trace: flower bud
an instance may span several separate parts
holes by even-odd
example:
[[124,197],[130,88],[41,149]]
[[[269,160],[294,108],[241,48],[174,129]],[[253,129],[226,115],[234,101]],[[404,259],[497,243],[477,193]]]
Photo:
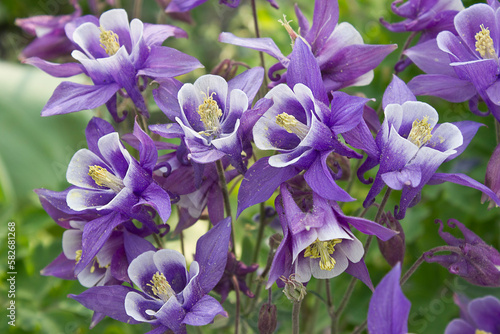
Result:
[[304,298],[307,293],[306,288],[302,283],[295,279],[295,274],[291,274],[288,279],[287,277],[281,276],[280,278],[285,284],[285,288],[284,286],[283,292],[289,300],[296,303],[297,302],[301,302]]
[[[485,185],[489,188],[498,196],[500,195],[500,145],[498,145],[492,155],[488,163],[485,178]],[[488,209],[490,209],[496,205],[486,194],[483,194],[481,200],[482,202],[489,201]]]
[[383,222],[385,221],[387,225],[390,229],[398,232],[399,233],[387,241],[383,241],[379,239],[377,239],[380,251],[383,256],[391,267],[394,267],[398,262],[402,263],[404,258],[405,252],[405,235],[402,227],[398,220],[394,218],[392,214],[389,212],[383,216]]
[[275,304],[264,303],[261,308],[259,314],[258,323],[258,327],[260,334],[272,334],[275,330],[277,326],[277,309]]

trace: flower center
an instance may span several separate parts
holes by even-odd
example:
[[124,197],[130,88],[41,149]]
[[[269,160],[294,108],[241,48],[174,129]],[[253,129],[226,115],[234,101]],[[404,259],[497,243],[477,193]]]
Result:
[[198,132],[201,134],[207,136],[215,136],[218,134],[220,127],[220,118],[222,115],[222,111],[219,107],[217,103],[212,96],[217,93],[214,92],[209,95],[202,92],[205,96],[203,103],[199,106],[197,111],[200,116],[200,118],[204,125],[205,131]]
[[283,20],[279,19],[278,21],[286,30],[290,36],[290,37],[292,41],[292,47],[293,47],[295,40],[300,35],[296,33],[290,25],[289,23],[293,21],[287,21],[286,19],[286,15],[283,15]]
[[488,332],[482,330],[476,329],[475,334],[490,334],[492,333]]
[[492,39],[490,36],[490,32],[488,28],[485,28],[482,24],[480,25],[481,31],[476,33],[475,37],[476,41],[475,45],[476,49],[480,54],[483,59],[498,59],[494,48],[494,44]]
[[174,296],[175,292],[170,285],[166,279],[163,273],[161,273],[157,271],[153,276],[151,280],[152,285],[148,283],[147,285],[151,287],[154,294],[159,297],[162,301],[167,302],[170,297]]
[[100,35],[100,46],[104,49],[106,53],[110,56],[114,55],[119,50],[120,46],[119,41],[118,43],[119,38],[117,34],[110,30],[107,31],[100,27],[99,28],[101,32]]
[[424,116],[423,120],[416,119],[412,124],[412,126],[409,136],[408,134],[408,139],[414,144],[418,146],[419,148],[428,142],[432,137],[431,132],[433,128],[431,126],[428,122],[428,116]]
[[335,245],[341,243],[342,239],[334,239],[326,241],[319,241],[319,239],[315,239],[317,240],[305,249],[304,257],[309,257],[313,259],[320,258],[320,269],[324,270],[328,270],[330,271],[334,269],[336,262],[331,256],[335,250]]
[[300,122],[292,115],[290,115],[284,112],[276,116],[276,124],[282,127],[289,133],[293,133],[299,137],[302,141],[305,138],[309,130],[309,128],[304,124]]
[[117,193],[121,191],[124,187],[123,181],[111,173],[106,169],[100,166],[95,165],[93,166],[89,166],[89,170],[88,175],[91,176],[97,185],[111,189]]
[[77,250],[75,253],[75,259],[76,263],[79,263],[81,259],[82,254],[82,250],[80,249],[81,250]]

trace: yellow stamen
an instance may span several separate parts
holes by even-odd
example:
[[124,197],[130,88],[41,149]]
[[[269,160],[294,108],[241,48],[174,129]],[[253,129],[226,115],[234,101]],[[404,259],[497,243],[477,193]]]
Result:
[[175,295],[175,292],[170,285],[166,279],[163,273],[157,272],[152,276],[151,282],[153,284],[146,284],[151,287],[153,293],[165,302],[167,302],[169,298]]
[[105,51],[109,56],[116,54],[120,47],[119,41],[119,37],[117,34],[110,30],[107,31],[100,27],[99,28],[101,32],[100,35],[100,45]]
[[[97,264],[97,268],[101,268],[102,269],[107,268],[111,265],[109,264],[102,266],[99,261],[97,257],[94,257],[93,261],[91,262],[90,273],[94,273],[96,268],[96,264]],[[80,252],[81,254],[81,251]]]
[[325,241],[319,241],[319,239],[315,239],[317,240],[305,249],[304,257],[319,258],[321,259],[319,263],[321,269],[330,271],[334,269],[336,262],[331,256],[335,250],[334,248],[336,244],[341,243],[342,239],[336,239]]
[[490,32],[488,28],[485,28],[482,24],[480,25],[481,31],[476,33],[475,37],[476,41],[475,45],[476,49],[480,54],[483,59],[498,59],[494,48],[494,44],[492,39],[490,36]]
[[124,185],[122,180],[111,173],[106,169],[97,165],[89,166],[89,170],[88,175],[91,176],[97,185],[111,189],[117,193],[123,189]]
[[492,334],[492,333],[477,329],[476,328],[475,334]]
[[428,116],[425,116],[421,122],[418,118],[412,123],[412,127],[409,136],[408,134],[408,139],[413,143],[419,147],[420,147],[427,143],[432,137],[431,132],[433,128],[428,122]]
[[293,21],[287,21],[286,19],[286,15],[283,15],[283,20],[279,19],[278,21],[286,30],[290,36],[290,37],[292,41],[292,48],[293,46],[295,41],[298,36],[299,36],[293,29],[290,25],[289,23]]
[[290,115],[284,112],[276,116],[276,124],[282,127],[289,133],[293,133],[299,137],[302,141],[305,138],[309,130],[309,128],[304,124],[300,122],[292,115]]
[[74,253],[76,253],[75,259],[76,263],[79,263],[81,259],[82,254],[82,250],[78,250]]
[[204,125],[206,131],[202,131],[199,133],[203,135],[210,136],[217,135],[219,131],[220,127],[220,120],[219,120],[222,115],[222,111],[219,107],[217,103],[212,96],[217,93],[213,92],[210,95],[203,93],[205,97],[203,103],[199,106],[197,111],[200,116],[200,118]]

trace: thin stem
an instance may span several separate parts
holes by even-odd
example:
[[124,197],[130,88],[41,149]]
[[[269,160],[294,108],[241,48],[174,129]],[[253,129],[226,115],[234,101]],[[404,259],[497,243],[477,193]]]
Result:
[[364,321],[364,322],[357,327],[355,329],[352,333],[353,334],[358,334],[362,333],[365,328],[366,328],[367,324],[367,320]]
[[[260,212],[259,227],[256,244],[255,246],[254,253],[252,259],[252,263],[257,263],[259,253],[263,237],[263,234],[266,223],[265,214],[265,207],[264,203],[260,203]],[[253,272],[249,274],[248,283],[249,281],[248,285],[249,289],[251,289],[253,284],[254,272]]]
[[184,240],[183,233],[181,230],[180,235],[180,239],[181,251],[184,256],[185,256],[185,251]]
[[406,282],[418,268],[424,261],[424,254],[421,255],[414,263],[406,272],[403,276],[400,281],[400,284],[401,286],[405,284]]
[[241,303],[240,298],[240,290],[238,281],[235,275],[232,275],[231,279],[235,290],[236,296],[236,306],[235,317],[234,334],[238,334],[239,330],[240,312],[240,308]]
[[300,333],[299,320],[300,316],[300,312],[301,302],[295,302],[293,303],[292,318],[292,334],[298,334]]
[[134,18],[140,18],[142,9],[142,0],[135,0],[134,3],[133,14]]
[[[351,175],[351,176],[348,182],[347,186],[345,190],[347,193],[351,193],[350,192],[354,183],[354,179],[357,177],[355,175]],[[354,167],[354,171],[357,171],[359,168],[363,159],[358,159],[356,162],[356,166]],[[341,208],[342,208],[345,202],[342,202],[339,204]]]
[[337,322],[336,321],[336,313],[334,309],[333,301],[331,293],[331,284],[330,279],[326,279],[325,282],[326,292],[328,311],[329,316],[330,314],[331,322],[331,331],[330,329],[331,334],[336,333]]
[[[318,313],[319,308],[323,301],[319,298],[315,298],[315,303],[312,309],[312,311],[305,324],[305,328],[304,333],[314,333],[314,331],[316,323],[316,316]],[[317,289],[316,293],[320,296],[323,294],[322,289],[323,285],[321,284],[317,284]],[[319,279],[317,282],[320,283]]]
[[224,168],[220,159],[216,161],[217,170],[219,178],[219,183],[222,191],[226,216],[230,217],[232,226],[231,233],[232,248],[232,252],[235,253],[235,244],[234,227],[234,223],[232,215],[230,202],[226,179],[225,177]]
[[[389,198],[392,190],[391,188],[387,188],[383,198],[379,207],[374,221],[380,224],[380,220],[382,216],[384,209]],[[373,237],[373,235],[369,235],[366,240],[364,248],[365,255],[372,241]]]
[[494,121],[495,127],[496,138],[497,144],[500,144],[500,123],[496,120]]
[[[259,29],[257,12],[255,0],[251,0],[252,13],[253,17],[255,32],[256,38],[260,38],[260,33]],[[264,70],[264,73],[266,73],[266,68],[265,64],[264,55],[262,51],[260,51],[259,54],[261,65]],[[265,75],[264,78],[264,87],[267,87],[268,84],[267,79],[267,75]],[[264,94],[263,93],[261,88],[259,91],[259,98],[262,98]]]
[[347,288],[345,293],[335,313],[335,329],[337,329],[339,324],[339,320],[341,315],[348,303],[356,285],[358,280],[354,277],[352,277]]
[[153,235],[153,239],[154,239],[159,248],[163,249],[164,247],[163,242],[159,236],[159,235],[155,233],[151,234]]

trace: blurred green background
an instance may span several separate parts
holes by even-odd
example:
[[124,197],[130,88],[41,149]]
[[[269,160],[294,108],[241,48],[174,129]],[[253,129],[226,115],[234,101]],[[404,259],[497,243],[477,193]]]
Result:
[[[16,222],[16,327],[8,326],[5,315],[0,322],[0,333],[88,333],[91,312],[65,296],[71,293],[78,294],[84,290],[77,281],[65,281],[51,277],[40,276],[39,272],[61,252],[62,229],[50,219],[41,207],[33,190],[41,187],[60,191],[68,186],[65,177],[67,164],[78,149],[87,147],[83,130],[94,112],[88,111],[47,118],[40,117],[40,111],[60,81],[35,68],[18,63],[17,55],[32,39],[13,24],[15,18],[46,14],[57,15],[72,13],[72,7],[64,0],[1,0],[0,5],[0,163],[0,298],[3,315],[7,304],[7,222]],[[480,203],[481,194],[477,191],[451,184],[425,186],[421,204],[409,210],[402,223],[406,236],[407,248],[403,270],[407,269],[422,252],[442,244],[434,220],[458,219],[496,248],[500,247],[499,211]],[[219,43],[217,39],[219,32],[228,31],[242,37],[253,37],[253,20],[249,0],[243,0],[238,10],[230,9],[211,0],[192,11],[194,25],[172,20],[164,15],[154,0],[143,0],[141,19],[146,22],[160,22],[178,25],[189,33],[188,40],[168,40],[165,44],[197,57],[206,67],[181,78],[190,83],[201,75],[207,73],[223,59],[229,58],[255,66],[259,65],[258,52]],[[412,303],[408,330],[413,333],[442,333],[448,322],[459,314],[452,300],[453,292],[462,293],[474,298],[490,294],[500,297],[500,290],[475,287],[452,275],[439,265],[424,263],[402,290]],[[434,98],[419,98],[435,106],[440,115],[440,122],[470,119],[488,125],[481,128],[469,147],[461,157],[442,166],[441,171],[463,172],[482,182],[488,160],[496,145],[493,117],[483,118],[472,115],[465,104],[450,104]],[[392,34],[378,23],[381,16],[392,22],[401,20],[390,12],[390,0],[340,1],[340,21],[351,22],[359,31],[367,44],[397,43],[401,47],[409,34]],[[279,10],[272,9],[265,0],[257,1],[261,36],[273,38],[285,55],[291,51],[289,36],[277,21],[285,13],[293,26],[297,27],[292,1],[278,0]],[[302,316],[303,332],[320,333],[329,328],[329,319],[324,306],[324,283],[318,284],[313,279],[308,286],[309,293],[303,303]],[[342,320],[342,333],[348,333],[365,319],[371,291],[359,282]],[[258,226],[251,218],[259,209],[250,207],[237,221],[238,256],[250,262]],[[391,79],[392,68],[400,53],[397,49],[375,70],[375,78],[371,86],[347,89],[350,94],[361,93],[380,101],[384,90]],[[378,283],[390,268],[373,242],[366,259],[374,284]],[[279,317],[278,332],[287,333],[290,328],[291,304],[278,289],[273,289],[273,301],[278,305]],[[91,333],[135,333],[149,330],[147,326],[130,326],[106,318]],[[358,201],[344,205],[346,214],[356,215],[369,188],[355,179],[352,194]],[[189,333],[224,331],[228,333],[233,331],[231,319],[216,319],[215,324],[201,328],[188,328]],[[334,303],[340,301],[351,277],[345,274],[332,280]],[[256,324],[261,299],[251,315],[242,318],[242,331],[250,333],[257,332]],[[198,236],[206,231],[206,225],[197,224],[186,232],[186,236],[192,248]],[[302,0],[297,3],[308,18],[312,18],[313,1]],[[406,82],[420,71],[413,65],[400,75]],[[393,192],[386,210],[391,210],[400,198],[398,192]],[[235,298],[233,292],[223,306],[230,312],[234,308]],[[261,250],[259,264],[265,265],[268,248],[266,244]],[[133,2],[120,1],[131,17]],[[166,236],[168,247],[178,248],[178,241]],[[162,121],[164,116],[157,110],[153,110],[153,118]],[[266,56],[266,66],[274,65],[274,59]],[[89,13],[88,3],[80,1],[85,13]],[[266,238],[276,232],[269,228],[265,232]],[[372,219],[376,212],[372,208],[367,216]],[[71,79],[86,83],[84,76]],[[464,1],[466,7],[475,1]],[[267,293],[263,292],[261,297],[267,300]],[[378,101],[371,105],[377,109]]]

